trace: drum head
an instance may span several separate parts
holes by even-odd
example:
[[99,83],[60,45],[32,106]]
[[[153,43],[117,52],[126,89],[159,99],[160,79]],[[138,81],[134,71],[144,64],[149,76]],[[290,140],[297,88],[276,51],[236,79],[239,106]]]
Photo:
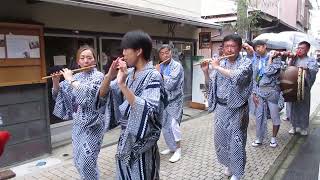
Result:
[[289,66],[284,70],[281,71],[280,78],[280,87],[283,93],[283,96],[285,100],[285,102],[292,102],[297,101],[297,91],[298,81],[297,83],[298,77],[298,71],[299,71],[298,67],[293,66]]

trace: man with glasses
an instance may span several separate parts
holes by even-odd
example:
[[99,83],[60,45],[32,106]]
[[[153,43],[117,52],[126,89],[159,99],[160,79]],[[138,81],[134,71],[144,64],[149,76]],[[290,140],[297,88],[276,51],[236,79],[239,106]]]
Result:
[[[247,137],[247,130],[249,119],[249,109],[248,102],[251,92],[252,66],[250,60],[239,55],[242,47],[242,41],[241,37],[235,34],[224,37],[223,42],[223,51],[224,55],[235,55],[231,57],[222,59],[213,58],[212,62],[205,61],[201,63],[201,67],[204,73],[208,96],[209,113],[215,111],[214,118],[214,143],[218,161],[226,167],[225,172],[226,175],[231,176],[231,180],[239,180],[244,174],[244,170],[246,162],[246,153],[245,149]],[[214,70],[209,72],[209,62]]]

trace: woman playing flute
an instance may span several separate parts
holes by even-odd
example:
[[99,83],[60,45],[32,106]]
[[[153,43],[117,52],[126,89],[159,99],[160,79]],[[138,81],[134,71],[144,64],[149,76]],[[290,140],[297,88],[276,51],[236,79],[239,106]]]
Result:
[[[62,71],[52,74],[52,78],[53,86],[52,93],[55,104],[53,114],[64,120],[68,120],[73,119],[72,139],[74,163],[82,179],[90,179],[94,180],[99,179],[99,174],[97,166],[97,160],[103,138],[104,126],[103,115],[100,114],[93,109],[93,103],[96,95],[104,75],[95,68],[92,68],[74,75],[70,69],[63,69]],[[87,45],[79,48],[77,55],[77,63],[81,68],[93,65],[96,63],[96,55],[93,49]],[[62,74],[64,76],[65,80],[59,83],[60,77],[58,74]]]

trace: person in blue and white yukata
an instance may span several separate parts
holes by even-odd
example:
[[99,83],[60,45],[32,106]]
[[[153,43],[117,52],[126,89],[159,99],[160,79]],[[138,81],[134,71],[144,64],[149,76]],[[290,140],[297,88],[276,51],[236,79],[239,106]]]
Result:
[[[95,180],[99,179],[99,173],[97,165],[97,160],[103,138],[104,126],[104,117],[94,110],[94,103],[97,92],[103,79],[104,75],[95,68],[92,68],[83,72],[78,73],[74,75],[71,70],[65,68],[65,69],[51,75],[57,75],[52,78],[53,85],[52,92],[53,99],[55,100],[55,104],[53,114],[64,120],[68,120],[73,119],[72,137],[73,155],[74,163],[80,175],[81,179],[88,180]],[[87,67],[96,64],[96,55],[94,50],[88,46],[81,46],[77,53],[77,64],[81,67]],[[59,83],[60,77],[59,72],[64,76],[65,80]]]
[[303,41],[298,44],[297,53],[296,51],[297,57],[293,59],[289,62],[289,66],[294,66],[301,67],[306,70],[306,74],[304,78],[305,84],[304,99],[301,101],[287,103],[288,107],[288,111],[289,119],[292,125],[292,129],[290,129],[289,133],[294,134],[297,132],[304,136],[308,135],[309,121],[310,107],[311,89],[315,81],[317,72],[318,72],[318,67],[317,62],[314,58],[307,55],[310,49],[310,45],[307,41]]
[[267,126],[268,114],[268,110],[270,113],[273,125],[272,138],[271,136],[270,145],[272,147],[276,147],[277,145],[276,137],[278,133],[280,126],[281,121],[280,118],[280,109],[278,104],[281,94],[280,84],[281,58],[279,57],[275,57],[276,55],[275,51],[273,50],[268,53],[267,48],[266,42],[262,40],[258,40],[254,42],[254,48],[246,43],[245,47],[249,55],[248,58],[252,58],[253,74],[253,92],[252,90],[253,97],[253,101],[256,108],[255,112],[256,122],[256,139],[251,145],[255,147],[262,145],[263,140],[266,134]]
[[215,111],[214,118],[214,143],[218,161],[226,167],[224,173],[229,176],[232,175],[231,180],[239,180],[244,173],[246,161],[246,151],[245,149],[247,137],[247,129],[249,121],[249,111],[248,100],[250,96],[252,88],[251,82],[252,76],[252,69],[251,60],[243,57],[239,54],[242,47],[242,41],[241,37],[235,34],[224,36],[223,43],[223,49],[224,55],[235,55],[232,57],[226,58],[219,61],[217,58],[212,58],[211,65],[213,69],[209,74],[209,62],[205,61],[200,64],[205,76],[205,82],[207,87],[208,97],[209,112]]
[[123,51],[123,57],[119,58],[112,62],[111,66],[102,83],[98,94],[97,95],[96,107],[99,112],[105,114],[106,131],[120,125],[121,129],[116,156],[116,177],[120,180],[159,180],[160,158],[157,143],[161,133],[161,129],[162,113],[166,103],[166,99],[163,87],[163,81],[161,75],[155,68],[150,60],[150,56],[152,48],[152,41],[150,37],[147,33],[140,31],[130,31],[123,36],[121,44]]
[[184,71],[182,65],[178,62],[172,59],[171,47],[167,44],[163,44],[159,49],[160,64],[156,66],[157,70],[161,73],[164,81],[164,87],[167,94],[169,103],[163,113],[163,118],[162,123],[163,127],[162,130],[164,138],[166,143],[169,148],[160,153],[164,155],[174,152],[173,156],[168,160],[173,163],[178,161],[181,157],[181,146],[180,142],[182,138],[181,135],[181,130],[180,126],[182,118],[183,112],[183,99],[184,77]]

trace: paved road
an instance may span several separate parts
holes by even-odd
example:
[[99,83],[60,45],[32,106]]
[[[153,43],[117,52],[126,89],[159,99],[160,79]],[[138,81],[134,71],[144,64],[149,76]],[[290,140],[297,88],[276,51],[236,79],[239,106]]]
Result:
[[[161,156],[161,168],[160,177],[164,180],[169,180],[173,179],[177,180],[198,179],[228,179],[223,173],[223,167],[218,162],[214,151],[213,142],[212,113],[204,116],[187,121],[182,123],[183,135],[182,150],[183,156],[181,160],[176,163],[167,162],[171,155]],[[246,175],[245,173],[244,179],[262,179],[290,139],[292,138],[287,132],[289,128],[288,122],[283,122],[279,135],[279,147],[275,148],[276,149],[269,147],[269,142],[267,137],[265,144],[259,148],[255,148],[250,145],[254,138],[255,132],[255,124],[252,120],[249,125],[248,135],[247,158]],[[36,179],[79,179],[78,175],[71,159],[69,159],[49,168],[38,170],[23,177],[18,177],[15,179],[25,179],[29,180]],[[102,149],[99,158],[99,166],[101,174],[101,179],[114,179],[115,173],[115,164],[114,157],[116,148],[116,144]],[[162,137],[159,142],[160,151],[166,148]],[[270,136],[271,125],[269,121],[269,132],[268,137]]]

